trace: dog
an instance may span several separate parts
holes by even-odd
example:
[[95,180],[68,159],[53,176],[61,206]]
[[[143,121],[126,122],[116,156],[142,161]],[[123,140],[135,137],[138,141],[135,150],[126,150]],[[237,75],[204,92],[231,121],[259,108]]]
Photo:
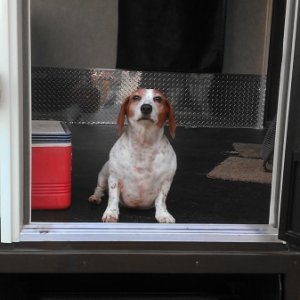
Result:
[[[139,88],[123,101],[118,117],[117,124],[120,136],[110,151],[109,159],[102,168],[98,176],[98,181],[93,195],[88,198],[91,203],[100,204],[105,191],[108,190],[108,205],[102,217],[102,222],[117,222],[119,218],[119,203],[127,207],[138,209],[148,209],[155,206],[155,218],[160,223],[175,223],[174,217],[168,212],[166,204],[166,199],[174,177],[177,167],[177,161],[176,154],[167,138],[164,134],[164,124],[168,119],[169,131],[171,136],[174,140],[175,135],[176,125],[173,108],[165,95],[157,89],[149,89]],[[128,124],[124,130],[126,116]]]

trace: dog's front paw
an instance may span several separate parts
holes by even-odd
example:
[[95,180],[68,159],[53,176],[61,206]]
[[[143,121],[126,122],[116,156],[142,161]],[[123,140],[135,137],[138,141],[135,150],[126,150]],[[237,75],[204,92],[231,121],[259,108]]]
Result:
[[118,222],[119,216],[119,212],[117,210],[107,209],[106,210],[103,215],[102,217],[102,221],[105,222]]
[[158,222],[161,223],[175,223],[175,218],[167,211],[163,211],[161,212],[156,212],[156,213],[155,217]]
[[91,195],[88,199],[88,200],[90,203],[99,205],[102,201],[101,197],[96,197],[95,195]]

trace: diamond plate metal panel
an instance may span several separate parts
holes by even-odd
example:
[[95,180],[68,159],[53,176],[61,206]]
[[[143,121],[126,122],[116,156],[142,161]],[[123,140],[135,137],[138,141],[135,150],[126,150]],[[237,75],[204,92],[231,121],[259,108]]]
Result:
[[263,128],[263,121],[266,86],[266,76],[231,74],[207,74],[144,72],[138,71],[91,69],[34,68],[32,72],[32,111],[33,119],[49,119],[60,120],[71,123],[82,124],[115,124],[120,104],[136,87],[157,88],[163,91],[168,96],[174,107],[177,124],[186,127]]

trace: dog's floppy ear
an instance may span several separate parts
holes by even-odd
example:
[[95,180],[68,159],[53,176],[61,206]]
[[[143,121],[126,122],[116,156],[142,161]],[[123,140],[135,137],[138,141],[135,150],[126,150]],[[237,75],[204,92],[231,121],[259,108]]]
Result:
[[127,97],[121,106],[119,114],[117,119],[118,133],[121,135],[123,131],[125,121],[125,117],[127,114],[129,101],[130,97]]
[[172,106],[168,99],[166,99],[166,103],[168,110],[168,119],[169,131],[172,138],[174,139],[175,137],[176,125],[177,127],[176,122],[173,108]]

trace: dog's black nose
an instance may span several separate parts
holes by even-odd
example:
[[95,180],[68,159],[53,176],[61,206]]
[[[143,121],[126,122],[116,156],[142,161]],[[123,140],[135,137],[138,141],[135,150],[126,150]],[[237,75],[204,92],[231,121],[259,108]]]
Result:
[[149,115],[152,111],[152,106],[149,104],[143,104],[141,107],[141,112],[145,115]]

